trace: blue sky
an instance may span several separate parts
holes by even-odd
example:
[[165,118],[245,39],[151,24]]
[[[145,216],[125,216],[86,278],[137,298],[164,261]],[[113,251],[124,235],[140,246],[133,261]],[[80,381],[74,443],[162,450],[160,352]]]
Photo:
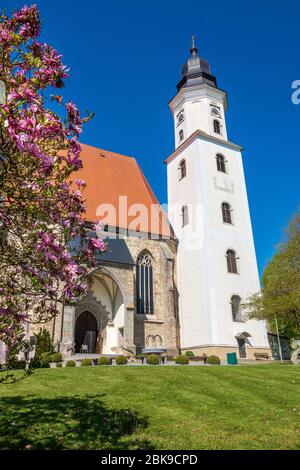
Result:
[[[82,142],[136,157],[160,202],[166,203],[166,169],[163,161],[174,149],[173,125],[168,103],[175,93],[181,65],[188,57],[191,35],[196,34],[200,54],[210,61],[213,74],[217,77],[219,87],[228,92],[229,108],[227,115],[227,127],[229,139],[244,146],[244,163],[258,262],[260,271],[274,251],[274,246],[280,241],[282,230],[300,203],[299,192],[300,158],[300,107],[291,103],[291,83],[300,78],[299,30],[300,4],[299,0],[259,0],[248,2],[215,0],[211,2],[200,0],[173,1],[169,0],[84,0],[43,0],[34,2],[40,7],[43,20],[42,38],[58,49],[64,56],[64,61],[71,69],[71,78],[67,83],[64,96],[72,98],[83,110],[95,111],[96,116],[86,127]],[[7,0],[1,4],[10,12],[26,3],[18,0]]]

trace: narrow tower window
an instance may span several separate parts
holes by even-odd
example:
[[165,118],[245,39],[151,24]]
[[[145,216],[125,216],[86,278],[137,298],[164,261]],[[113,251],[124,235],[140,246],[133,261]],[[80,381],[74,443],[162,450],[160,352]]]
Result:
[[228,250],[226,254],[227,261],[227,265],[228,273],[233,273],[237,274],[238,272],[237,265],[237,261],[236,252],[233,250]]
[[186,177],[186,162],[185,160],[181,160],[181,162],[179,164],[179,179],[184,179],[182,178]]
[[241,306],[241,299],[238,295],[234,295],[231,297],[231,301],[232,317],[233,321],[238,322],[242,321]]
[[147,252],[142,252],[139,256],[137,260],[136,267],[136,296],[137,314],[153,314],[153,269],[151,255]]
[[221,129],[220,122],[218,120],[214,120],[213,123],[214,132],[218,134],[221,134]]
[[179,140],[182,141],[184,140],[184,132],[185,131],[181,130],[179,132]]
[[231,207],[229,203],[223,202],[222,205],[222,212],[223,222],[225,223],[232,224],[231,209]]
[[188,223],[188,206],[184,205],[182,208],[182,226],[186,226]]
[[226,173],[226,162],[225,157],[221,154],[217,154],[216,159],[217,165],[217,169],[218,171]]

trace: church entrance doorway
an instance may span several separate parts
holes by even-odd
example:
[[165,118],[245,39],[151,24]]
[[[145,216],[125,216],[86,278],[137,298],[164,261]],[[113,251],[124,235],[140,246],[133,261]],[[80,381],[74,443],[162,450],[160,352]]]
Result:
[[81,313],[78,317],[76,321],[75,332],[75,352],[78,353],[83,352],[94,353],[96,352],[97,336],[98,336],[97,321],[94,315],[90,311],[86,311]]
[[238,339],[237,342],[238,340],[239,356],[241,358],[245,358],[247,357],[246,350],[246,343],[245,339]]

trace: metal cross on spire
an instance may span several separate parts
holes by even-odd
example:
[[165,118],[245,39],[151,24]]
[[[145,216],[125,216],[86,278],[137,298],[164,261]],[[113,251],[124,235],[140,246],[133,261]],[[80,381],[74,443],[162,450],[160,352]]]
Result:
[[190,50],[192,55],[196,55],[198,51],[198,48],[197,48],[195,43],[196,37],[195,35],[192,35],[192,48]]

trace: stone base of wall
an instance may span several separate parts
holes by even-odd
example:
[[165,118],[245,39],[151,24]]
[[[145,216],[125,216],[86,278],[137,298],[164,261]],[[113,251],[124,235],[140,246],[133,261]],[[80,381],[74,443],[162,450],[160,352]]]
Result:
[[[231,346],[196,346],[198,347],[182,348],[181,351],[183,354],[188,350],[193,352],[196,355],[200,356],[204,354],[204,353],[208,356],[212,355],[216,355],[223,361],[227,361],[227,353],[234,352],[236,353],[238,360],[239,358],[239,352],[238,347],[234,346],[230,347]],[[269,348],[259,347],[246,347],[246,352],[247,356],[243,359],[256,360],[254,353],[268,353],[270,360],[272,357],[271,351]]]
[[175,357],[178,355],[179,355],[179,350],[177,349],[167,349],[166,351],[166,355],[170,356]]

